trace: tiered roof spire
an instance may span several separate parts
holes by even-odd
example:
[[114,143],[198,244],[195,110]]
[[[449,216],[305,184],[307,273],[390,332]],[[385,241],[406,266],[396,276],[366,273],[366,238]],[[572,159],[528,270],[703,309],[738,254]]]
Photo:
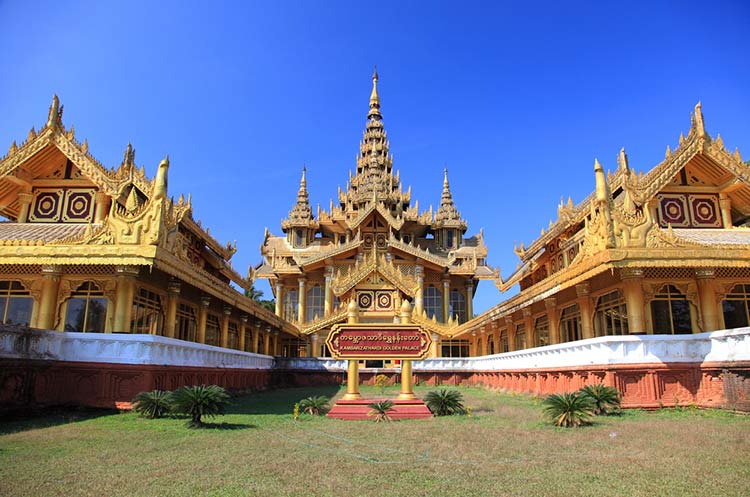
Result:
[[467,223],[463,220],[462,220],[453,200],[448,178],[448,171],[445,167],[444,172],[443,190],[441,197],[441,202],[436,214],[434,228],[452,226],[461,228],[465,231],[467,228]]
[[282,222],[282,226],[285,230],[292,227],[308,227],[314,225],[314,220],[311,207],[309,202],[309,198],[306,181],[306,167],[303,166],[299,189],[298,190],[296,203],[292,208],[287,219]]

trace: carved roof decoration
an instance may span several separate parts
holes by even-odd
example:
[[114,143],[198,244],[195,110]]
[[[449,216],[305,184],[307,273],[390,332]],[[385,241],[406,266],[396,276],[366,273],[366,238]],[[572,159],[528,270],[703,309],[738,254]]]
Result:
[[307,189],[306,178],[306,168],[303,167],[296,203],[291,210],[287,219],[282,221],[282,228],[284,232],[293,228],[310,228],[317,229],[318,224],[314,219],[309,201],[309,197]]
[[[690,187],[673,182],[681,174],[690,176],[695,185],[707,192],[719,192],[732,198],[732,208],[750,217],[750,165],[743,162],[738,149],[733,154],[726,150],[719,134],[714,140],[706,132],[701,106],[698,102],[692,116],[691,128],[687,136],[681,135],[676,150],[667,147],[665,159],[646,174],[637,174],[631,169],[624,148],[618,154],[618,167],[614,174],[605,174],[599,160],[594,161],[595,191],[575,207],[570,199],[558,206],[558,220],[526,249],[523,245],[514,249],[523,263],[506,281],[499,279],[496,284],[502,292],[524,279],[532,277],[540,262],[551,250],[568,251],[572,247],[577,255],[570,261],[570,265],[580,264],[585,257],[590,257],[601,251],[628,248],[634,257],[638,248],[694,247],[709,251],[724,248],[750,247],[746,228],[719,229],[660,228],[657,221],[657,194],[670,188],[688,192]],[[537,284],[542,279],[534,279],[533,284]]]
[[433,229],[448,227],[454,227],[459,229],[464,233],[467,228],[467,224],[461,217],[454,203],[450,189],[448,178],[448,171],[446,167],[444,170],[444,177],[443,188],[440,205],[435,216],[435,221],[433,224]]

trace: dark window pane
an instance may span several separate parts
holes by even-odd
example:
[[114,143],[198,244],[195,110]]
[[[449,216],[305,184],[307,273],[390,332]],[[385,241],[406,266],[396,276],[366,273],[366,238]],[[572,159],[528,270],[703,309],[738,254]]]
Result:
[[671,300],[672,308],[672,316],[675,334],[690,334],[692,331],[691,317],[689,304],[687,300]]
[[726,300],[722,302],[725,325],[728,328],[735,328],[748,326],[748,314],[746,308],[746,301],[730,300]]
[[90,298],[89,302],[86,328],[85,332],[104,332],[107,306],[107,300],[104,298]]
[[29,325],[32,309],[33,302],[32,298],[20,297],[10,297],[10,302],[9,300],[5,324],[12,324],[28,326]]
[[658,300],[653,300],[651,304],[653,327],[653,334],[671,334],[670,306],[668,301]]
[[86,298],[72,298],[68,300],[66,318],[64,330],[68,332],[79,332],[83,331],[85,315],[86,302]]

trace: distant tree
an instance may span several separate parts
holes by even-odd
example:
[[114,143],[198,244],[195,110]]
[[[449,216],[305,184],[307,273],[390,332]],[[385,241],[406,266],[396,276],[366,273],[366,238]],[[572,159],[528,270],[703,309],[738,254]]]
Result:
[[245,290],[245,295],[253,300],[262,306],[271,311],[275,311],[275,299],[262,299],[264,292],[255,288],[253,284],[250,288]]

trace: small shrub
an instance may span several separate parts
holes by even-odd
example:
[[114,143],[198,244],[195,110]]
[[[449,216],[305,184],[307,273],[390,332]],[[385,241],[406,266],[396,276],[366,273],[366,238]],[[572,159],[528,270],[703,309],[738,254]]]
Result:
[[306,413],[312,415],[320,415],[325,413],[328,409],[330,399],[325,396],[312,396],[301,400],[299,403],[299,407]]
[[293,407],[293,418],[296,422],[297,421],[299,420],[300,412],[300,407],[299,403],[295,403]]
[[554,425],[562,427],[575,427],[590,424],[594,416],[593,412],[595,404],[593,400],[588,396],[576,393],[551,394],[542,402],[545,406],[544,412],[547,418],[551,420]]
[[368,405],[372,410],[368,414],[368,416],[372,416],[376,422],[388,422],[392,421],[389,414],[393,407],[393,402],[389,400],[385,400],[372,403]]
[[593,414],[597,415],[601,414],[606,415],[614,413],[618,411],[620,407],[621,401],[620,393],[615,388],[601,384],[593,384],[583,387],[580,391],[581,395],[587,396],[593,400],[594,404]]
[[195,427],[199,427],[203,425],[202,416],[212,417],[223,414],[226,406],[229,402],[229,396],[224,388],[216,385],[202,385],[198,386],[186,386],[181,388],[174,392],[173,397],[174,412],[187,415],[192,418],[188,426]]
[[386,375],[380,374],[375,377],[374,381],[374,385],[379,388],[381,396],[383,395],[386,387],[390,384],[390,378]]
[[149,392],[140,392],[133,400],[134,410],[141,415],[147,418],[160,418],[169,414],[172,408],[172,393],[167,391],[158,390],[154,390]]
[[437,391],[432,391],[427,394],[424,399],[427,406],[434,416],[442,416],[458,414],[464,414],[466,410],[462,402],[463,400],[462,394],[456,390],[441,389]]

